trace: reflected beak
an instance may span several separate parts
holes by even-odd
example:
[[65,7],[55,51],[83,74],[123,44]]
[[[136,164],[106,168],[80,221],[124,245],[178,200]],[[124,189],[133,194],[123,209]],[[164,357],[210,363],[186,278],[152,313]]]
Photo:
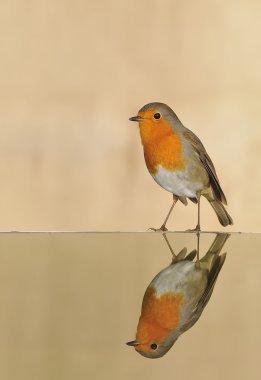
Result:
[[131,121],[139,122],[143,120],[143,118],[139,116],[135,116],[128,119]]
[[135,346],[133,347],[140,345],[138,344],[141,344],[136,341],[132,341],[125,343],[129,346]]

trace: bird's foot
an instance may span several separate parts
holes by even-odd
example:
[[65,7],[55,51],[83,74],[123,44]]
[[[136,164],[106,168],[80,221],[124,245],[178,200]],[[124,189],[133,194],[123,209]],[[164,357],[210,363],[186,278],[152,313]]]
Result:
[[164,223],[160,228],[154,228],[152,227],[148,229],[151,230],[155,232],[165,232],[169,230],[165,227]]
[[200,233],[201,231],[200,225],[198,223],[194,229],[189,229],[186,231],[191,232],[195,232]]

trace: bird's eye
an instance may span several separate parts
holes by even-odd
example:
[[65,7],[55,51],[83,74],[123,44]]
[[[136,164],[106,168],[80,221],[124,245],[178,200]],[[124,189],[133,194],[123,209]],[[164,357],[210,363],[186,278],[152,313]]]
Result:
[[152,350],[156,350],[158,346],[156,346],[158,345],[154,343],[153,344],[152,343],[150,347]]
[[161,115],[160,113],[155,113],[154,116],[155,119],[160,119]]

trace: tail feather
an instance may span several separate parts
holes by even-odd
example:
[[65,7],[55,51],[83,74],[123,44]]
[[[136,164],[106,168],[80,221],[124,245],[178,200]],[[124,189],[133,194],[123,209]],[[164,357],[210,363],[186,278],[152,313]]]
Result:
[[223,205],[220,201],[216,200],[209,200],[209,201],[217,216],[221,225],[225,226],[234,224],[233,223],[233,221],[231,217],[228,213]]

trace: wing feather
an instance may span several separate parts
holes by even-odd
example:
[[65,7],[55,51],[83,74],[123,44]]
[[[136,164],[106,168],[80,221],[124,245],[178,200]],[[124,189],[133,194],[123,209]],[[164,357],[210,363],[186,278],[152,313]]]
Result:
[[194,133],[187,129],[186,130],[183,135],[197,153],[201,162],[203,165],[209,177],[211,187],[217,200],[221,201],[223,204],[227,204],[226,198],[223,192],[218,179],[214,165],[211,159],[207,153],[203,145],[199,139]]

